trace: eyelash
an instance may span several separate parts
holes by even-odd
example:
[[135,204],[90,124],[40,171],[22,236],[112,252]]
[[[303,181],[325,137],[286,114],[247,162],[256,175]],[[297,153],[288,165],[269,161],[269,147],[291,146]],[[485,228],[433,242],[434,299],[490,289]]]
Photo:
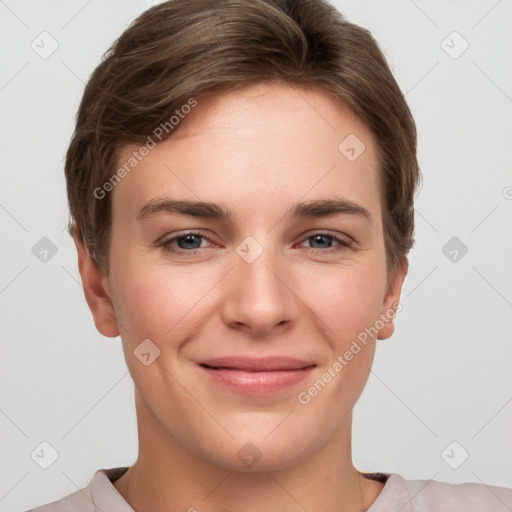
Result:
[[[310,248],[310,251],[330,254],[348,250],[352,246],[352,242],[348,242],[341,238],[326,232],[317,232],[305,238],[304,241],[308,240],[317,236],[326,236],[334,241],[338,242],[338,245],[333,248],[322,249],[316,248]],[[191,235],[206,239],[211,243],[213,243],[209,238],[202,233],[193,231],[169,239],[161,244],[164,250],[171,253],[182,254],[187,254],[194,255],[206,248],[197,248],[188,250],[172,248],[171,244],[175,241]]]

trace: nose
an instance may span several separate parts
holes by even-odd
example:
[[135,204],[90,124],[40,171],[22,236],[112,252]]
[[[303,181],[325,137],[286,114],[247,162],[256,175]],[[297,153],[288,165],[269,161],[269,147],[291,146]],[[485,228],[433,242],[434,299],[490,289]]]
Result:
[[253,337],[258,338],[268,337],[276,330],[280,331],[292,323],[297,314],[296,298],[293,292],[293,278],[282,257],[273,248],[265,247],[262,252],[254,261],[250,262],[235,252],[233,256],[234,267],[227,277],[221,314],[225,324],[231,328],[245,331]]

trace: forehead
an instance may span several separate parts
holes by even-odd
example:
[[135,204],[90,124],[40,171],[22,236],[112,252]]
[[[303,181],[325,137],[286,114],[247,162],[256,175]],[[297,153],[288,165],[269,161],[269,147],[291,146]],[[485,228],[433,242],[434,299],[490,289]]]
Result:
[[[206,199],[264,210],[276,205],[276,198],[286,207],[300,198],[304,200],[333,195],[350,195],[350,201],[366,203],[367,208],[380,209],[377,177],[378,165],[374,140],[366,125],[345,105],[323,90],[269,82],[264,82],[226,93],[196,98],[197,105],[180,116],[174,133],[168,138],[156,144],[133,168],[114,189],[114,203],[123,203],[133,218],[142,204],[161,194],[198,199]],[[141,150],[139,146],[130,145],[121,149],[118,162],[120,167]]]

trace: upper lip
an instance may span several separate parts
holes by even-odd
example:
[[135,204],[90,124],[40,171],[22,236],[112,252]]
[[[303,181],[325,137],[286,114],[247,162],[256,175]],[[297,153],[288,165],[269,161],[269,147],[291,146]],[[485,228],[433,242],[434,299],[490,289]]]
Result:
[[220,369],[226,369],[246,371],[250,372],[267,371],[274,371],[297,370],[303,369],[309,367],[315,366],[314,362],[299,359],[282,356],[261,357],[259,358],[251,357],[229,356],[227,357],[207,359],[198,361],[199,365]]

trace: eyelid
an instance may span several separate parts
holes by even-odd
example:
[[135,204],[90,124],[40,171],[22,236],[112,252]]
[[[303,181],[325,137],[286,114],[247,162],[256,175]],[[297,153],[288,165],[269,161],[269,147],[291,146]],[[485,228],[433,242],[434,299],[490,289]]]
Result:
[[301,238],[302,240],[301,244],[307,241],[309,239],[319,235],[326,235],[337,243],[331,247],[325,248],[303,247],[309,252],[318,255],[325,255],[325,256],[343,252],[352,249],[356,242],[352,238],[347,236],[348,240],[339,234],[330,232],[329,230],[321,230],[316,232],[304,234]]
[[[214,245],[218,245],[213,242],[212,238],[201,230],[195,230],[187,230],[181,234],[180,232],[174,233],[171,237],[167,239],[163,238],[161,242],[157,242],[157,245],[162,245],[169,244],[177,239],[185,237],[189,235],[195,235],[199,237],[203,238],[207,240]],[[185,252],[193,252],[191,250]],[[200,249],[195,249],[198,250]]]
[[353,238],[345,233],[341,233],[332,231],[327,229],[317,229],[319,230],[314,230],[306,232],[305,234],[301,235],[302,239],[306,239],[318,235],[327,235],[333,238],[346,242],[347,244],[351,244],[357,242]]

